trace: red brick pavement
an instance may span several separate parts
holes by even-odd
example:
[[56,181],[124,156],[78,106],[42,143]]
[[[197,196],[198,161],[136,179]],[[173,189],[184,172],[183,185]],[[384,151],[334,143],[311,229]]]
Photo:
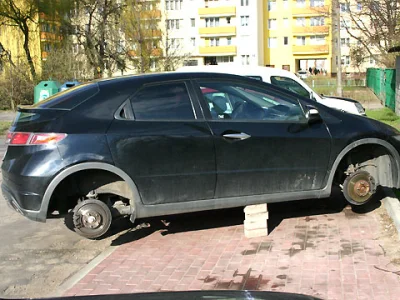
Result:
[[[79,295],[160,291],[205,290],[215,289],[284,291],[312,295],[325,299],[400,299],[400,285],[399,276],[378,270],[376,266],[385,268],[391,261],[385,256],[377,238],[380,232],[379,214],[375,211],[364,214],[356,214],[347,207],[335,213],[283,218],[268,237],[248,239],[243,236],[243,225],[234,224],[206,229],[169,232],[168,227],[160,228],[142,238],[135,237],[136,232],[131,232],[131,241],[120,246],[107,258],[93,269],[78,283],[65,294],[67,295]],[[205,225],[212,218],[199,221]],[[224,216],[224,212],[220,212],[217,217]]]

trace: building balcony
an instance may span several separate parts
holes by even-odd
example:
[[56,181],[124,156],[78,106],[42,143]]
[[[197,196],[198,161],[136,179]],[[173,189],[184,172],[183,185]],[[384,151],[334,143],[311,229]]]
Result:
[[46,60],[48,56],[48,52],[47,51],[43,51],[42,50],[41,55],[42,60]]
[[307,26],[301,27],[297,26],[293,26],[292,31],[294,36],[295,35],[308,35],[325,34],[329,34],[330,27],[328,26]]
[[222,26],[220,27],[209,27],[199,28],[199,35],[202,36],[235,36],[236,34],[236,27],[234,26]]
[[234,6],[222,6],[220,7],[204,8],[200,8],[198,9],[198,13],[200,17],[219,16],[235,16],[236,14],[236,7]]
[[159,10],[151,10],[147,11],[142,11],[140,14],[141,19],[160,19],[161,17],[161,11]]
[[155,39],[160,39],[162,36],[162,31],[159,29],[144,29],[140,31],[141,35],[141,38],[139,35],[139,32],[130,32],[126,31],[125,34],[127,39],[139,40],[140,38],[144,40]]
[[309,45],[299,46],[295,45],[293,46],[292,47],[292,51],[294,55],[309,54],[328,54],[329,52],[329,46],[327,45]]
[[237,50],[236,46],[235,46],[229,45],[231,46],[207,46],[199,47],[199,53],[200,55],[209,56],[228,55],[236,55],[237,51]]
[[320,7],[305,7],[301,8],[295,7],[292,8],[292,15],[297,17],[302,16],[311,16],[328,15],[329,10],[329,6],[324,6]]
[[[155,48],[151,50],[150,56],[153,57],[158,57],[162,56],[162,52],[163,53],[161,48]],[[128,56],[133,57],[137,57],[138,55],[137,51],[133,50],[130,50],[127,52]],[[149,55],[146,52],[145,56]],[[147,51],[146,49],[145,51]]]
[[62,40],[62,36],[59,35],[51,32],[40,32],[40,40],[43,41],[60,41]]

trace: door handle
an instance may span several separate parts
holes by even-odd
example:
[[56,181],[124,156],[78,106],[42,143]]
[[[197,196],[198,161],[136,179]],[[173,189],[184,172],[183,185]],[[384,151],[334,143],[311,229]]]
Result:
[[233,133],[231,134],[224,134],[223,137],[231,139],[241,140],[245,140],[251,137],[251,136],[245,133]]

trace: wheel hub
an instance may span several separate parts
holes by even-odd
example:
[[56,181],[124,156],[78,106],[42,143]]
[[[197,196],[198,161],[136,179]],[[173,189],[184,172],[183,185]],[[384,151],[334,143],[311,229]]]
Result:
[[346,180],[347,182],[346,188],[348,196],[350,197],[352,201],[357,204],[361,204],[367,202],[372,196],[374,194],[375,184],[374,178],[366,171],[359,171],[349,176]]
[[101,226],[102,222],[102,218],[100,214],[94,211],[82,211],[82,223],[84,227],[92,229],[95,229]]
[[360,180],[356,182],[354,186],[354,191],[358,196],[363,197],[367,196],[370,191],[370,183],[365,180]]

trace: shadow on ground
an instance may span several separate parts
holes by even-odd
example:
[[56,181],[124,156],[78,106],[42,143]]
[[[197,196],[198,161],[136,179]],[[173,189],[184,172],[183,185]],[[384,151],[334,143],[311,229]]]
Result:
[[[112,242],[112,246],[120,245],[138,240],[158,231],[163,235],[172,234],[182,232],[202,230],[238,225],[243,224],[244,216],[243,207],[238,208],[209,211],[160,217],[138,220],[134,225],[130,224],[128,220],[122,220],[118,223],[113,225],[113,228],[110,234],[114,234],[123,230],[127,230],[126,232],[116,237]],[[270,234],[285,219],[311,216],[315,215],[339,213],[348,205],[340,190],[334,190],[330,198],[322,199],[313,199],[298,201],[274,203],[268,205],[269,214],[268,227]],[[354,214],[363,214],[374,210],[382,205],[380,201],[374,201],[360,207],[353,206],[352,210]],[[377,199],[384,198],[383,195]]]

